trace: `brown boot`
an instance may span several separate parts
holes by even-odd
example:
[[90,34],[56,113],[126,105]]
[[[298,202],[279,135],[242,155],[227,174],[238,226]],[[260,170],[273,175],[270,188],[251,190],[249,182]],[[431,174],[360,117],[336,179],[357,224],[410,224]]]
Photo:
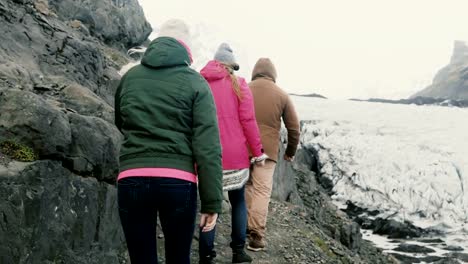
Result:
[[254,232],[253,231],[250,235],[249,243],[247,247],[249,250],[257,252],[260,251],[265,250],[266,246],[266,242],[265,239]]

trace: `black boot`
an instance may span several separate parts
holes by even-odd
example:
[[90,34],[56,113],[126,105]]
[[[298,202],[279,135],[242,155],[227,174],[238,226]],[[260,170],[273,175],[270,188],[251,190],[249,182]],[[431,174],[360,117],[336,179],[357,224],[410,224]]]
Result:
[[200,256],[199,264],[214,264],[215,262],[216,252],[214,251],[212,251],[211,254],[210,254],[206,256]]
[[245,249],[234,249],[233,252],[232,263],[251,263],[253,259],[243,250]]

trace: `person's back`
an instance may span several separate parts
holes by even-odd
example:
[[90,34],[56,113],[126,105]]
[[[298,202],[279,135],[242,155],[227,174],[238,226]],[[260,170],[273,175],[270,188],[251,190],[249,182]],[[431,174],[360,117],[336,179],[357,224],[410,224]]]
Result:
[[[120,152],[120,172],[117,180],[119,213],[129,252],[132,263],[157,263],[156,240],[156,227],[158,214],[165,237],[166,263],[190,263],[190,250],[195,224],[197,201],[197,182],[201,201],[201,223],[208,229],[215,228],[217,213],[221,212],[222,192],[221,152],[215,107],[211,92],[205,80],[195,71],[190,68],[191,58],[190,51],[183,41],[173,38],[170,34],[161,36],[152,41],[145,53],[140,65],[134,67],[123,76],[115,95],[115,123],[124,136]],[[166,22],[161,29],[160,34],[174,31],[177,25],[186,25],[178,20]]]
[[249,83],[254,99],[256,118],[261,135],[262,143],[266,154],[269,158],[263,167],[254,165],[252,171],[249,181],[246,185],[246,199],[248,211],[248,227],[250,234],[250,238],[248,249],[255,251],[263,250],[266,246],[265,240],[267,216],[273,181],[273,175],[278,158],[281,124],[282,119],[288,132],[288,145],[285,152],[284,159],[288,161],[292,160],[295,154],[299,140],[299,122],[293,104],[288,95],[280,88],[275,84],[277,75],[274,65],[269,59],[263,58],[257,61],[252,74],[252,82]]
[[[227,191],[231,206],[232,220],[231,246],[233,254],[232,263],[250,263],[253,259],[244,252],[246,238],[247,216],[245,201],[245,184],[248,180],[250,167],[249,148],[257,160],[264,158],[259,131],[255,117],[253,101],[251,92],[244,79],[235,75],[234,71],[239,69],[234,57],[233,52],[228,44],[222,43],[214,57],[201,71],[202,76],[208,81],[215,101],[222,148],[223,172],[223,189]],[[216,255],[214,250],[215,230],[208,232],[200,229],[199,246],[200,264],[213,263],[213,259]]]
[[258,123],[278,130],[281,128],[281,116],[284,109],[287,103],[287,94],[282,90],[274,83],[266,79],[257,79],[249,83],[250,88],[254,97],[258,98],[255,105],[256,109],[261,109],[265,111],[256,111],[256,118]]
[[247,168],[250,166],[249,155],[249,145],[254,156],[262,156],[262,149],[257,124],[255,118],[253,101],[251,92],[246,82],[242,77],[234,76],[237,80],[239,90],[238,95],[233,87],[233,82],[227,68],[220,61],[212,60],[200,71],[202,75],[208,82],[212,91],[216,106],[222,148],[223,164],[223,170],[229,170]]
[[252,80],[249,84],[254,98],[255,106],[256,119],[260,129],[263,144],[265,149],[265,153],[273,160],[277,161],[281,124],[282,118],[288,131],[288,146],[286,152],[287,155],[294,156],[299,140],[299,130],[298,119],[293,104],[290,99],[288,94],[275,84],[276,80],[277,74],[273,64],[269,59],[263,58],[258,61],[253,71]]
[[[116,120],[118,128],[122,130],[126,138],[122,145],[120,159],[120,169],[124,170],[140,165],[156,167],[160,166],[186,170],[194,172],[193,164],[194,164],[192,148],[190,143],[192,132],[192,103],[198,91],[192,84],[200,81],[198,74],[187,66],[188,60],[184,55],[183,46],[177,43],[175,39],[167,37],[160,37],[151,43],[140,65],[133,67],[122,79],[116,102],[117,119]],[[171,159],[171,163],[166,165],[167,159]]]

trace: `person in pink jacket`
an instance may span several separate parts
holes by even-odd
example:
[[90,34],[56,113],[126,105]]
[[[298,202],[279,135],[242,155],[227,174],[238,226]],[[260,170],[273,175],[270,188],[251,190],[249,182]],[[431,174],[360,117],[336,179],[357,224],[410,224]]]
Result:
[[[232,230],[230,246],[233,252],[232,263],[242,263],[251,262],[252,258],[244,252],[244,247],[246,238],[247,218],[247,213],[245,199],[245,185],[249,176],[249,169],[251,164],[250,153],[254,156],[251,161],[261,165],[267,157],[264,153],[256,120],[252,94],[245,80],[233,73],[240,68],[234,57],[233,52],[228,44],[224,43],[219,46],[214,58],[201,71],[201,75],[207,80],[212,92],[217,110],[218,123],[222,150],[223,180],[223,190],[228,192],[231,209]],[[205,232],[201,226],[200,231],[199,247],[200,263],[211,263],[216,255],[214,248],[215,229]]]

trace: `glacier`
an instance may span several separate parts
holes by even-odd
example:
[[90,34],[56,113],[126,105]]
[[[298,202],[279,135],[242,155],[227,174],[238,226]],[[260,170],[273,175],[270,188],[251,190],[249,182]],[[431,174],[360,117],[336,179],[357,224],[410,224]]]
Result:
[[340,205],[349,200],[361,207],[382,212],[382,217],[389,217],[400,221],[407,220],[420,227],[439,230],[447,234],[447,243],[461,245],[468,250],[468,194],[465,190],[468,186],[468,109],[433,106],[400,105],[340,100],[329,100],[292,96],[293,101],[302,123],[301,147],[313,150],[316,156],[321,176],[330,180],[333,184],[332,197]]

